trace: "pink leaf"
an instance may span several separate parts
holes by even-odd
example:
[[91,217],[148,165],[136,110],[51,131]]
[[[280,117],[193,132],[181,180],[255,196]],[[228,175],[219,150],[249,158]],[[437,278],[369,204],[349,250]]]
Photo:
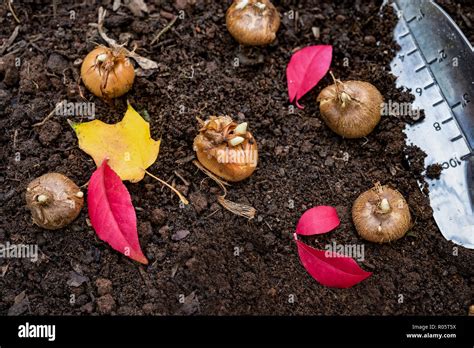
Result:
[[319,45],[315,46],[309,46],[302,49],[293,54],[287,67],[287,76],[288,90],[290,102],[296,102],[297,107],[302,108],[302,106],[297,102],[320,81],[326,74],[331,64],[332,56],[332,45]]
[[114,249],[136,261],[140,262],[148,265],[148,261],[142,252],[139,243],[137,231],[135,210],[132,204],[130,194],[118,175],[110,168],[105,159],[101,165],[93,174],[90,180],[88,188],[88,210],[91,223],[99,238],[107,243]]
[[308,235],[321,234],[326,233],[334,229],[339,226],[340,222],[335,208],[328,206],[317,206],[308,210],[303,214],[298,222],[296,229],[296,233],[300,235]]
[[373,273],[362,270],[358,265],[354,259],[329,251],[319,250],[312,248],[296,239],[300,261],[311,276],[320,283],[325,286],[339,288],[349,288],[368,278]]

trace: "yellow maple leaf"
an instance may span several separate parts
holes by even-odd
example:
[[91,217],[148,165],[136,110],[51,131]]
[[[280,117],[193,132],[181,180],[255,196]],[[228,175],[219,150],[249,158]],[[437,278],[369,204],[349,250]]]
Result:
[[119,176],[123,180],[128,180],[131,182],[137,182],[143,179],[147,168],[155,162],[158,156],[160,144],[160,140],[156,141],[151,138],[149,124],[128,103],[128,108],[122,120],[115,124],[107,124],[99,120],[81,123],[70,123],[76,133],[79,143],[79,147],[93,158],[98,168],[106,157],[109,159],[108,164]]

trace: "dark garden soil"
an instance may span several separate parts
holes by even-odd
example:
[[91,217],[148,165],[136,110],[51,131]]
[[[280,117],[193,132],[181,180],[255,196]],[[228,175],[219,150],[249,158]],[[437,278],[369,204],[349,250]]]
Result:
[[[37,263],[24,259],[0,259],[0,314],[157,314],[271,314],[344,315],[385,314],[466,315],[474,299],[474,251],[460,247],[456,257],[452,243],[445,240],[436,226],[426,195],[418,188],[417,179],[424,180],[423,151],[404,147],[405,120],[387,116],[367,139],[346,140],[334,134],[322,123],[315,99],[320,90],[331,82],[329,75],[300,102],[306,107],[291,114],[288,101],[285,69],[293,50],[312,44],[334,45],[333,72],[339,78],[368,80],[380,89],[387,101],[411,101],[411,94],[397,90],[388,66],[397,49],[391,34],[397,19],[389,6],[379,13],[381,1],[275,1],[282,14],[291,10],[299,12],[297,21],[284,16],[276,43],[266,48],[240,48],[225,29],[225,11],[230,1],[197,1],[184,9],[185,15],[152,46],[150,42],[186,1],[156,1],[156,5],[149,5],[150,14],[140,19],[123,6],[114,14],[110,0],[103,5],[109,10],[105,25],[111,37],[139,46],[136,52],[159,62],[159,69],[148,77],[138,77],[128,95],[109,104],[83,90],[86,98],[95,104],[98,118],[112,124],[123,118],[127,98],[139,112],[148,111],[154,138],[164,137],[158,160],[149,170],[179,187],[193,203],[181,209],[176,196],[149,177],[136,184],[126,183],[138,213],[140,243],[151,264],[144,266],[128,259],[98,239],[89,224],[86,207],[73,224],[59,231],[46,231],[34,226],[24,200],[25,188],[30,180],[51,171],[64,173],[80,185],[86,184],[95,168],[92,159],[78,148],[77,140],[65,117],[54,116],[41,127],[34,127],[62,100],[82,102],[77,83],[80,66],[73,63],[87,54],[101,40],[90,23],[97,22],[98,4],[58,4],[54,18],[52,5],[39,0],[13,4],[22,24],[13,49],[19,52],[4,58],[0,69],[1,189],[0,243],[38,244],[41,252]],[[192,165],[192,145],[197,126],[196,115],[202,118],[223,113],[248,122],[259,144],[260,161],[256,172],[246,181],[232,185],[228,199],[252,204],[259,212],[251,222],[233,215],[216,204],[217,187]],[[337,231],[304,241],[320,249],[333,241],[339,244],[364,244],[366,253],[361,267],[374,275],[352,288],[344,290],[324,287],[310,277],[300,263],[292,236],[298,219],[305,210],[316,205],[336,206],[342,222]],[[376,181],[392,185],[402,192],[409,204],[415,224],[406,237],[390,244],[378,245],[359,239],[350,218],[351,202]],[[469,37],[473,32],[458,12],[472,20],[473,5],[443,1],[455,14]],[[0,38],[7,39],[17,25],[4,3],[0,9]],[[171,236],[185,229],[191,234],[177,242]],[[320,29],[319,40],[313,35],[312,26]],[[22,58],[18,71],[14,65],[16,56]],[[70,19],[70,10],[75,11],[75,20]],[[234,66],[235,58],[240,58],[240,66]],[[15,153],[20,153],[21,161],[15,161]],[[178,301],[185,295],[185,305]]]
[[474,11],[472,11],[473,6],[472,1],[468,0],[460,0],[456,1],[446,0],[438,0],[437,3],[441,5],[446,12],[451,16],[463,32],[469,41],[474,45]]

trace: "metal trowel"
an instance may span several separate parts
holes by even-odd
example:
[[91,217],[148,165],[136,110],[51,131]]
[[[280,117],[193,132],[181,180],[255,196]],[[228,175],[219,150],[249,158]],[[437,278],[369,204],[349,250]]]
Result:
[[406,87],[411,89],[415,96],[414,107],[425,110],[425,119],[406,127],[407,143],[418,146],[426,153],[425,166],[437,163],[443,167],[440,178],[435,180],[426,179],[429,185],[429,197],[435,220],[445,238],[467,248],[474,249],[474,66],[474,53],[473,48],[462,32],[444,10],[434,2],[429,0],[395,0],[393,4],[399,19],[393,35],[401,48],[391,63],[392,73],[397,76],[397,87]]

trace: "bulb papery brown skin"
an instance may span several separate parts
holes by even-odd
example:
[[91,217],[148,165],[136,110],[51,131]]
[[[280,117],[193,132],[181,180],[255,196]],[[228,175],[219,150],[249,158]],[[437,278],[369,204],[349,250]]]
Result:
[[247,129],[247,123],[236,124],[230,116],[211,116],[208,120],[204,121],[198,119],[200,126],[199,134],[195,137],[193,147],[199,161],[203,166],[211,172],[227,181],[234,182],[240,181],[246,179],[255,171],[258,160],[258,150],[257,143],[251,133]]
[[352,216],[355,227],[361,237],[371,242],[382,243],[394,241],[404,236],[412,226],[410,213],[408,205],[406,201],[400,192],[385,185],[383,186],[377,182],[373,188],[361,194],[354,203],[352,209]]
[[33,221],[37,225],[43,228],[51,230],[59,229],[69,224],[79,215],[84,203],[84,194],[76,184],[70,179],[64,175],[59,173],[48,173],[33,180],[28,186],[26,192],[26,203],[31,212]]
[[98,46],[87,55],[84,60],[81,67],[81,77],[86,87],[96,96],[104,98],[116,98],[128,92],[132,86],[135,78],[135,73],[133,65],[122,49],[118,48],[111,49],[104,46]]
[[376,87],[367,82],[351,80],[343,82],[335,79],[335,83],[323,89],[318,96],[317,100],[320,104],[320,111],[322,119],[330,129],[340,136],[347,138],[359,138],[364,137],[371,133],[381,120],[381,115],[384,101],[382,96]]
[[268,45],[274,41],[280,25],[280,14],[273,4],[268,0],[235,0],[228,9],[226,13],[226,25],[229,32],[238,42],[244,45],[257,46]]

